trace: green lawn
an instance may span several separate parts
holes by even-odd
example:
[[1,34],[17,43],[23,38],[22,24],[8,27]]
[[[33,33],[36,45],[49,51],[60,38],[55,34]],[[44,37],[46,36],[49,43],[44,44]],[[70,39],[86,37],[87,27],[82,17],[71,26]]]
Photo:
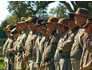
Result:
[[1,57],[0,56],[0,60],[3,60],[5,58]]
[[3,63],[4,62],[0,62],[0,68],[4,68]]
[[[0,62],[0,68],[4,68],[3,63],[4,62]],[[0,60],[3,60],[5,58],[1,57],[0,56]]]

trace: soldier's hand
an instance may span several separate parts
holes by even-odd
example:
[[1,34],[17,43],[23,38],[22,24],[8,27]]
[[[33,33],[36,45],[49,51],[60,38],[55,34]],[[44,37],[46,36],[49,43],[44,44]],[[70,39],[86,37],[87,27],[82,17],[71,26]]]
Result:
[[26,63],[27,61],[27,57],[24,57],[23,62]]
[[40,70],[44,70],[44,66],[42,66],[41,65]]
[[80,67],[80,70],[83,70],[83,67]]
[[39,65],[41,64],[37,63],[38,68],[41,66]]
[[5,67],[5,62],[3,62],[3,66]]

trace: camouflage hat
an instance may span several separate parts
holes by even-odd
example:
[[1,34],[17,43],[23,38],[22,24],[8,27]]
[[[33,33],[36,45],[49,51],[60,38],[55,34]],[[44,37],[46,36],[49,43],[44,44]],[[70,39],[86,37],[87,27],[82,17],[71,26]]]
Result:
[[48,23],[57,22],[58,22],[59,19],[56,17],[55,16],[51,16],[50,18],[49,16]]

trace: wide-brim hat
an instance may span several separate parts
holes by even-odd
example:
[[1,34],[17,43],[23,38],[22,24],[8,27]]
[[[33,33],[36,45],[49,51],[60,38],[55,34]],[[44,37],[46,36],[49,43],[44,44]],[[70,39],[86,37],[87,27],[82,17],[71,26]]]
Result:
[[88,18],[85,25],[83,27],[85,28],[89,25],[87,24],[92,24],[92,18]]
[[51,18],[50,16],[47,22],[49,23],[54,22],[58,22],[59,19],[56,17],[55,16],[51,16]]
[[85,17],[90,17],[88,14],[88,10],[85,8],[78,8],[76,12],[71,14],[79,15]]
[[60,20],[59,18],[58,24],[61,25],[68,27],[70,27],[66,24],[68,24],[68,20],[70,19],[65,18],[61,18]]
[[38,18],[35,24],[33,25],[38,26],[42,25],[47,24],[47,20],[39,19]]
[[70,20],[74,20],[75,14],[69,13],[68,16],[69,21]]
[[38,18],[39,17],[33,16],[31,16],[30,20],[26,21],[29,23],[34,23],[35,24]]
[[15,26],[11,24],[9,25],[7,25],[5,29],[7,30],[9,28],[11,31],[14,27],[15,29]]
[[16,28],[15,28],[11,30],[11,34],[13,34],[17,33],[17,32]]

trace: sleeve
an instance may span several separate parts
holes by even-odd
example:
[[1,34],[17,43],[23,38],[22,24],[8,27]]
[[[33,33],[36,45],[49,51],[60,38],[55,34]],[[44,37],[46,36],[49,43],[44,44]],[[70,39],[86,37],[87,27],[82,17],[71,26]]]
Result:
[[72,33],[70,37],[69,35],[69,38],[65,41],[63,43],[61,47],[62,52],[69,52],[71,49],[74,39],[74,35]]
[[3,46],[3,56],[5,56],[5,53],[7,48],[8,42],[8,38]]
[[92,35],[88,37],[87,40],[86,49],[92,53]]

